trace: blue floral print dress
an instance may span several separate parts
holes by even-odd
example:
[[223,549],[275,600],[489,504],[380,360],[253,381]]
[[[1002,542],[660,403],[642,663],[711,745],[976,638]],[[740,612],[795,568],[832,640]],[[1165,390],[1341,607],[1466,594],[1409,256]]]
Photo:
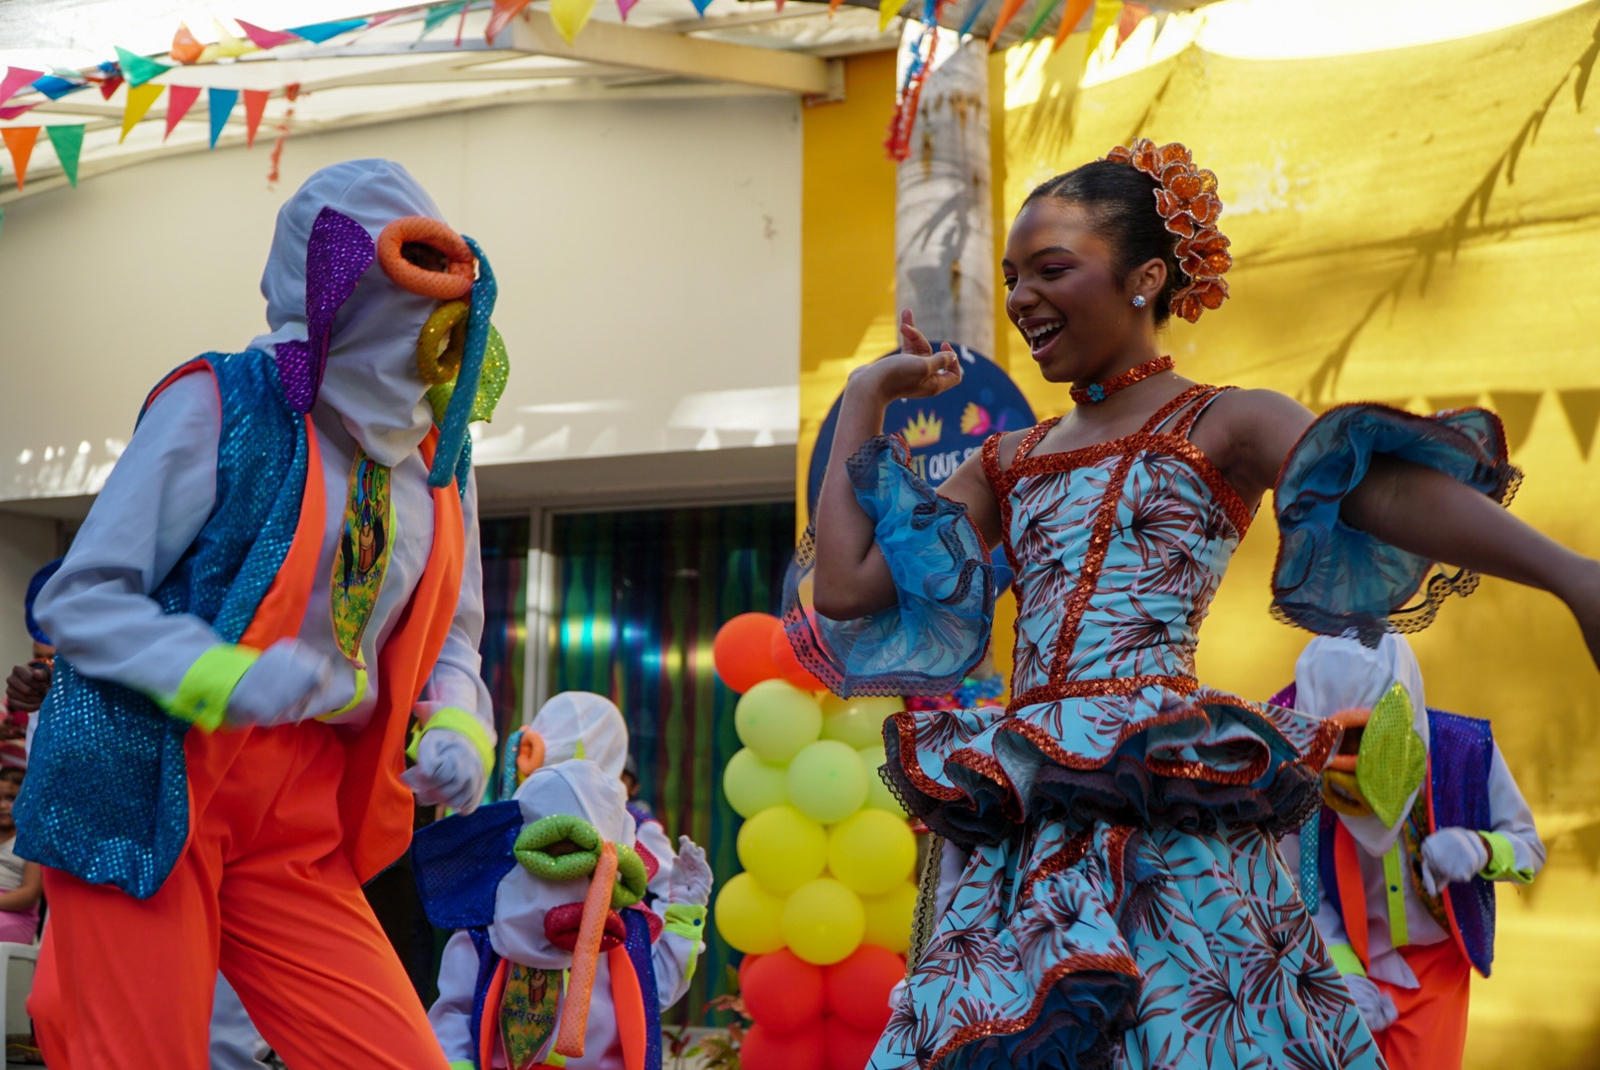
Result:
[[[906,990],[872,1057],[871,1070],[1045,1068],[1366,1068],[1384,1065],[1277,852],[1276,839],[1317,809],[1319,773],[1338,742],[1337,726],[1202,687],[1194,676],[1198,628],[1252,513],[1188,436],[1198,417],[1223,390],[1197,385],[1169,402],[1135,435],[1063,453],[1034,453],[1053,421],[1032,428],[1003,469],[997,435],[984,446],[983,465],[997,497],[1018,606],[1010,706],[900,713],[885,723],[886,780],[950,850],[970,852],[949,901],[914,956]],[[1471,589],[1469,575],[1426,577],[1433,566],[1339,523],[1338,504],[1379,451],[1436,467],[1501,500],[1515,482],[1497,417],[1481,409],[1425,418],[1378,406],[1344,406],[1320,417],[1291,455],[1274,498],[1284,539],[1274,582],[1279,616],[1322,631],[1368,633],[1426,623],[1443,594]],[[898,605],[861,620],[832,622],[806,609],[812,544],[803,543],[786,585],[785,627],[800,658],[839,694],[938,693],[986,654],[994,595],[986,547],[961,505],[940,497],[908,469],[904,444],[881,436],[864,444],[847,469],[900,593]]]

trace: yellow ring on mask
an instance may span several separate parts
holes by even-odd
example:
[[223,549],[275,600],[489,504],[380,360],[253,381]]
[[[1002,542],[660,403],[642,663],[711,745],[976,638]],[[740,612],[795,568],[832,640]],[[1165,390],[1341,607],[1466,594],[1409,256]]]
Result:
[[465,301],[455,300],[441,305],[428,319],[419,333],[416,350],[418,371],[425,383],[435,386],[452,381],[458,374],[464,354],[467,316],[470,307]]
[[1324,800],[1333,810],[1346,816],[1363,817],[1372,815],[1373,810],[1361,791],[1354,773],[1328,769],[1323,772],[1321,778],[1321,793]]

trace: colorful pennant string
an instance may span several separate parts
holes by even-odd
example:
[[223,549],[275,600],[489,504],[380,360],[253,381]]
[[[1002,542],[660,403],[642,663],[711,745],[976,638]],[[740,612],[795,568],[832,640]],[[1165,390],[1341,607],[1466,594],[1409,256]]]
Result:
[[213,21],[218,33],[218,43],[207,47],[206,52],[211,53],[216,58],[235,58],[258,49],[253,42],[236,37],[213,15]]
[[154,103],[167,87],[156,84],[129,85],[127,93],[121,133],[119,137],[120,145],[131,131],[144,117]]
[[234,19],[249,40],[259,48],[265,50],[302,39],[293,32],[267,30],[241,19]]
[[[486,41],[491,44],[500,33],[528,4],[530,0],[494,0],[493,6],[485,34]],[[623,11],[623,18],[626,19],[626,11]],[[629,9],[636,0],[629,3]]]
[[57,100],[69,94],[87,87],[88,82],[79,80],[71,80],[57,75],[51,74],[41,77],[32,83],[32,87],[50,100]]
[[8,67],[6,77],[0,80],[0,104],[4,104],[19,91],[44,76],[44,72],[16,67]]
[[596,0],[551,0],[550,17],[558,32],[569,45],[573,43],[578,33],[584,28],[592,13]]
[[179,64],[190,65],[199,61],[205,50],[203,46],[185,24],[181,24],[174,36],[169,55]]
[[459,13],[466,5],[464,0],[452,0],[452,2],[437,4],[428,8],[424,16],[423,25],[419,41],[451,17]]
[[208,102],[210,133],[210,148],[214,149],[217,142],[239,97],[239,91],[231,89],[209,88],[208,93]]
[[1029,25],[1023,37],[1024,42],[1032,40],[1041,28],[1043,24],[1056,7],[1056,0],[1042,0],[1033,20]]
[[75,188],[78,181],[78,167],[85,131],[85,124],[74,124],[70,125],[52,125],[45,128],[60,165],[70,184]]
[[171,69],[171,65],[162,63],[130,52],[119,45],[116,50],[121,71],[131,87],[139,87]]
[[1152,9],[1142,4],[1125,2],[1118,17],[1116,47],[1118,51],[1141,22],[1150,15]]
[[313,24],[291,28],[287,33],[316,44],[321,44],[333,38],[357,29],[365,28],[368,24],[368,19],[356,18]]
[[971,33],[978,18],[987,7],[989,0],[978,0],[971,8],[963,23],[958,31],[959,36],[964,38]]
[[1076,29],[1088,12],[1094,0],[1067,0],[1051,51],[1057,50]]
[[40,127],[11,127],[0,130],[0,135],[3,139],[12,160],[16,175],[16,184],[19,191],[23,189],[30,159]]
[[0,120],[12,120],[30,111],[37,106],[38,101],[24,105],[7,107],[0,107]]
[[200,87],[170,86],[165,124],[164,142],[168,139],[175,128],[188,112],[200,94]]
[[1095,0],[1094,8],[1087,46],[1087,55],[1093,56],[1106,35],[1117,23],[1120,17],[1122,4],[1120,0]]
[[247,135],[247,147],[252,148],[259,128],[270,93],[264,90],[244,90],[243,95],[245,108]]

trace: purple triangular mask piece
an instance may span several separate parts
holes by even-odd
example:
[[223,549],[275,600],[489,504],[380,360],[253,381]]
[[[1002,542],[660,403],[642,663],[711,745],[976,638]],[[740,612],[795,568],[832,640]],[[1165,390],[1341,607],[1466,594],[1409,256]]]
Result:
[[307,246],[306,285],[306,316],[308,339],[304,342],[293,340],[275,346],[280,378],[287,401],[297,412],[308,413],[319,392],[327,357],[334,317],[356,288],[356,284],[375,259],[375,244],[365,229],[353,219],[329,207],[322,208],[314,222]]

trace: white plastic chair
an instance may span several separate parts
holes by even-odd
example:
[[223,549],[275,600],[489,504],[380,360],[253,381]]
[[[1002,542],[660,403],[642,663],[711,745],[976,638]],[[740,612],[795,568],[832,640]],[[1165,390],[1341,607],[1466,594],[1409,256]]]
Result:
[[5,1015],[0,1021],[0,1045],[6,1036],[30,1032],[31,1024],[26,1008],[39,952],[38,945],[0,942],[0,1011]]

